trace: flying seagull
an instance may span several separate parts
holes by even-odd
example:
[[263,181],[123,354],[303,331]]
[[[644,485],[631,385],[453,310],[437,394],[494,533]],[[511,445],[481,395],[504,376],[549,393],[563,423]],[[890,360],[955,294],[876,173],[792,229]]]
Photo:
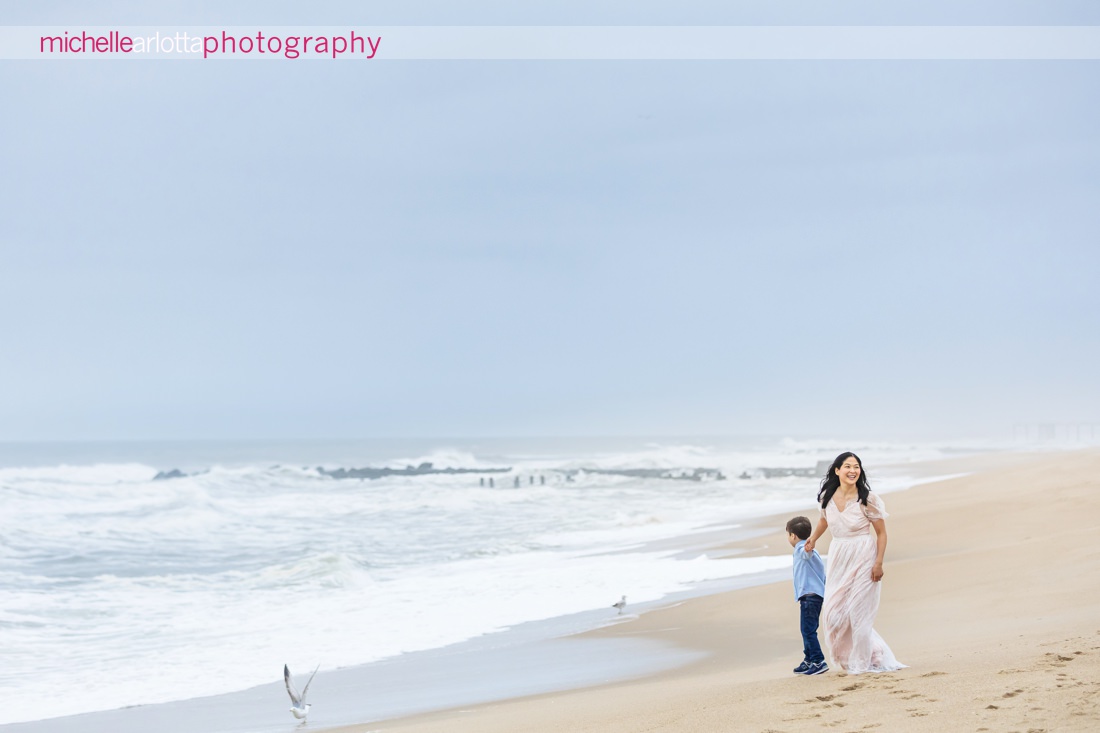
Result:
[[622,614],[623,610],[626,605],[626,596],[624,595],[619,602],[612,604],[612,607],[618,609],[619,614]]
[[305,702],[306,697],[310,685],[319,668],[319,666],[314,670],[302,691],[299,695],[291,680],[291,674],[287,665],[284,664],[284,679],[287,691],[292,702],[292,706],[290,710],[294,717],[301,720],[307,717],[311,705]]

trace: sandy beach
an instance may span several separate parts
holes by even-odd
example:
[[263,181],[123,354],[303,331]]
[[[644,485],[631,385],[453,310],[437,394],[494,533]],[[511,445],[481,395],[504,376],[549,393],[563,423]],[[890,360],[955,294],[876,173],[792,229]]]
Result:
[[[881,609],[875,626],[908,668],[891,674],[848,676],[835,670],[817,677],[796,676],[789,671],[801,658],[798,616],[789,581],[697,598],[597,631],[593,635],[657,638],[708,654],[701,662],[639,679],[343,728],[344,733],[373,731],[462,733],[521,732],[755,731],[772,733],[815,730],[984,731],[1092,731],[1100,729],[1100,554],[1095,535],[1100,501],[1100,450],[1036,455],[998,454],[940,462],[921,467],[928,476],[975,472],[963,477],[926,484],[886,496],[889,538]],[[774,533],[722,549],[732,554],[789,552],[781,516],[762,520]],[[814,517],[815,507],[809,496],[804,514]],[[866,467],[874,488],[874,465]]]

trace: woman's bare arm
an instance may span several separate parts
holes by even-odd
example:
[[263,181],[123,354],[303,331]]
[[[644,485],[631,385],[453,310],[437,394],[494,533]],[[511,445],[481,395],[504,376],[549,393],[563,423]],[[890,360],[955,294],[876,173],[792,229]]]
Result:
[[883,565],[887,544],[887,534],[884,519],[874,519],[870,521],[876,533],[877,551],[876,560],[872,570],[872,580],[876,582],[880,581],[884,574]]
[[813,551],[817,541],[823,534],[828,527],[828,523],[825,517],[822,516],[813,532],[805,544],[804,547],[805,552],[810,553]]

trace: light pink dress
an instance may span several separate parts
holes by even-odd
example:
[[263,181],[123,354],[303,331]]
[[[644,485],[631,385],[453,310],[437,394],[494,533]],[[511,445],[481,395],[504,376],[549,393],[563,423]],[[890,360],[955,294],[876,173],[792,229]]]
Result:
[[825,639],[835,663],[850,674],[896,670],[906,666],[898,662],[889,647],[873,628],[880,600],[881,582],[872,582],[871,575],[877,554],[877,537],[870,519],[883,519],[888,516],[881,498],[871,492],[866,508],[855,498],[843,510],[838,509],[834,498],[822,512],[833,535],[828,554],[827,576],[821,618]]

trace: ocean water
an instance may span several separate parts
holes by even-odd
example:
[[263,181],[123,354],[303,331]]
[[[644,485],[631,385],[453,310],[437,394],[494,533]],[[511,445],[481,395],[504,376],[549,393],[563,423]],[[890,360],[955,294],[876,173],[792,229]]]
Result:
[[[0,686],[6,692],[0,724],[239,691],[277,679],[285,662],[296,672],[354,666],[453,644],[524,623],[605,608],[625,594],[631,604],[656,600],[699,583],[785,567],[790,557],[715,558],[672,551],[658,541],[740,523],[753,516],[810,504],[819,479],[811,476],[765,477],[760,468],[809,468],[847,448],[827,441],[535,440],[357,441],[255,443],[7,444],[0,447]],[[953,446],[857,444],[877,491],[905,488],[905,463],[958,454]],[[437,468],[509,469],[505,472],[390,476],[373,480],[335,479],[317,469],[418,466],[427,461]],[[662,469],[686,472],[717,468],[726,478],[697,481],[592,472],[597,470]],[[157,472],[175,468],[189,475],[154,481]]]

